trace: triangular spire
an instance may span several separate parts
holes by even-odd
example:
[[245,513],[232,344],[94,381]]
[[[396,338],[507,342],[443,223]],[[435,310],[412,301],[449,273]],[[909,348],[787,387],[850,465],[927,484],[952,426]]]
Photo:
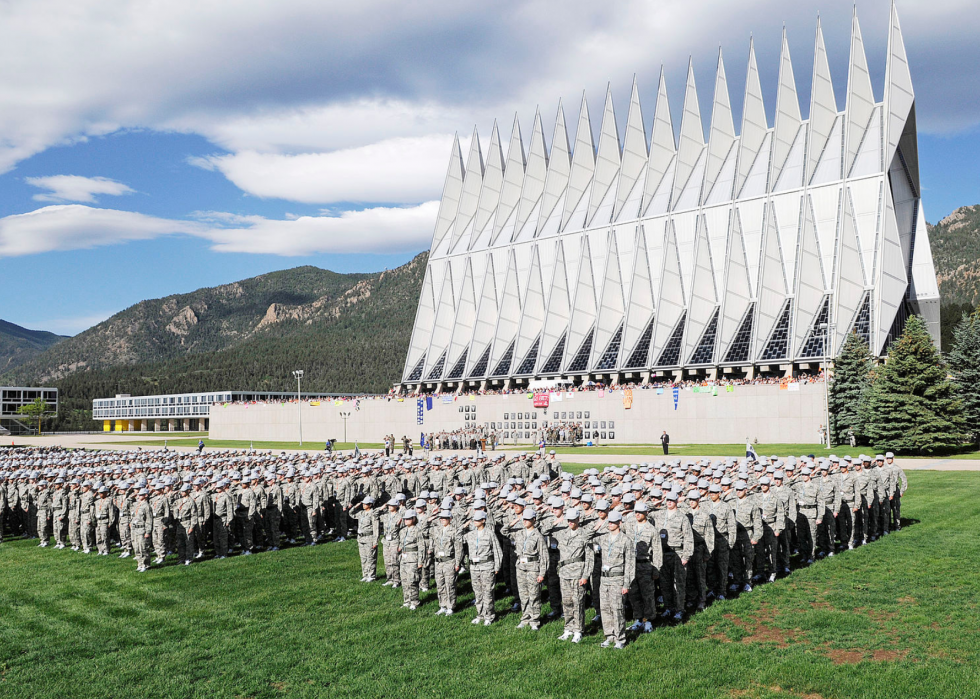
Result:
[[451,230],[457,213],[463,182],[463,166],[459,143],[458,135],[455,134],[441,201],[439,208],[431,249],[436,250],[444,238]]
[[662,270],[658,299],[652,356],[652,361],[658,358],[673,333],[678,322],[684,314],[685,306],[684,286],[682,278],[676,236],[669,222],[666,228]]
[[719,347],[728,349],[750,305],[753,293],[750,287],[739,220],[738,216],[733,216],[732,227],[726,258],[724,305],[719,332]]
[[435,311],[435,304],[433,286],[433,264],[431,261],[427,267],[424,278],[408,354],[403,374],[403,380],[409,380],[409,376],[420,360],[424,358],[431,332]]
[[675,202],[686,186],[704,149],[704,138],[693,68],[693,60],[689,58],[689,64],[677,156],[677,164],[675,168],[672,200]]
[[466,260],[455,320],[447,353],[447,366],[453,367],[462,354],[468,347],[471,340],[476,319],[477,310],[472,265],[472,259],[467,256]]
[[[447,261],[441,292],[438,300],[423,373],[425,377],[433,376],[433,371],[440,360],[445,361],[443,356],[447,349],[451,337],[455,316],[456,304],[454,296],[454,284],[451,264]],[[437,374],[433,378],[441,378],[441,374]]]
[[783,30],[774,131],[771,161],[770,187],[774,186],[777,181],[797,137],[802,121],[786,30],[784,26]]
[[810,182],[833,129],[837,116],[837,107],[820,20],[818,15],[816,32],[809,125],[809,142],[805,182]]
[[891,18],[888,43],[884,100],[886,112],[886,144],[884,164],[887,168],[890,164],[903,134],[910,113],[914,104],[914,95],[905,48],[898,17],[896,5],[893,0],[891,7]]
[[545,304],[540,261],[537,246],[535,246],[532,255],[531,265],[526,283],[526,290],[519,330],[515,347],[515,357],[518,362],[523,360],[542,331],[545,315]]
[[510,251],[503,287],[500,291],[501,301],[493,345],[489,365],[492,371],[500,362],[507,350],[511,349],[515,340],[521,316],[521,297],[515,253],[512,247]]
[[762,266],[760,270],[757,315],[756,348],[763,348],[783,308],[786,295],[782,257],[780,251],[775,220],[770,206],[766,216],[766,224],[764,232]]
[[[626,311],[626,318],[622,343],[624,360],[628,359],[637,349],[637,345],[651,323],[655,309],[646,241],[642,228],[637,227],[634,261],[632,273],[632,279],[629,289],[630,296]],[[645,367],[648,363],[650,337],[646,337],[647,348],[642,360],[634,363],[627,362],[623,365],[632,368]]]
[[523,186],[517,216],[513,240],[517,237],[541,198],[544,188],[548,167],[548,159],[544,140],[542,124],[539,111],[535,112],[531,139],[529,147]]
[[550,156],[546,183],[541,201],[541,207],[536,229],[539,234],[551,215],[565,190],[568,183],[570,168],[569,144],[563,109],[560,100],[558,109]]
[[793,347],[793,356],[798,357],[810,331],[815,317],[819,313],[824,301],[825,288],[821,262],[817,247],[816,236],[809,206],[805,206],[803,229],[801,233],[800,256],[797,265],[797,283],[795,291],[795,310],[796,316]]
[[[611,91],[611,87],[607,87],[607,91],[599,140],[595,169],[588,213],[589,226],[595,214],[609,189],[614,182],[620,168],[621,162],[620,144]],[[608,223],[607,220],[600,223]]]
[[484,167],[480,143],[477,129],[474,127],[470,145],[463,185],[452,236],[451,249],[455,246],[475,217],[479,203],[480,193],[482,188]]
[[694,255],[694,263],[688,308],[686,340],[682,355],[685,359],[690,357],[710,320],[717,305],[714,276],[712,267],[711,252],[708,244],[706,227],[703,216],[699,216],[696,228],[696,239]]
[[[546,361],[554,351],[558,343],[567,331],[570,317],[570,303],[566,270],[566,262],[563,242],[559,241],[557,254],[552,277],[550,281],[550,292],[548,296],[548,306],[544,324],[539,354],[539,368],[543,368]],[[564,363],[560,358],[558,364],[558,371]]]
[[608,240],[602,286],[599,299],[595,340],[592,347],[593,355],[589,365],[593,366],[606,350],[614,334],[623,322],[625,310],[623,295],[624,289],[618,251],[618,246],[614,230],[610,230],[608,234]]
[[[708,145],[704,187],[702,198],[706,199],[714,186],[734,142],[735,138],[735,133],[729,93],[721,48],[719,48],[710,133]],[[730,192],[725,198],[730,198]]]
[[[496,286],[496,276],[492,254],[487,253],[487,265],[482,282],[478,299],[477,312],[469,354],[469,370],[467,377],[472,372],[484,353],[488,352],[491,347],[498,318],[498,292]],[[485,366],[482,372],[478,372],[480,376],[485,375],[486,371]],[[487,363],[490,357],[487,353]]]
[[499,203],[504,171],[504,164],[497,124],[494,120],[483,177],[483,184],[481,192],[471,240],[469,247],[472,248],[479,236],[490,223]]
[[578,275],[573,294],[572,312],[566,347],[566,357],[572,356],[580,347],[588,334],[592,331],[596,315],[595,286],[591,261],[590,247],[587,234],[583,236],[578,269]]
[[849,173],[856,157],[857,153],[875,107],[875,102],[862,37],[855,6],[853,14],[846,112],[847,124],[845,136],[846,148],[846,158],[844,168],[845,176]]
[[881,247],[881,259],[876,287],[875,321],[873,326],[876,331],[874,344],[870,349],[877,355],[881,354],[887,341],[887,336],[907,294],[908,284],[905,261],[898,232],[898,225],[891,198],[886,193],[883,221],[883,233]]
[[651,138],[647,173],[644,184],[644,192],[641,204],[641,212],[645,212],[658,189],[676,153],[672,123],[668,101],[664,69],[661,67],[658,95]]
[[577,127],[568,185],[562,222],[563,231],[587,189],[595,170],[595,150],[585,91],[583,93]]
[[520,200],[526,162],[518,116],[515,114],[507,157],[507,163],[502,184],[499,203],[494,222],[493,241],[495,243],[504,226],[514,215]]
[[[648,162],[648,154],[643,120],[637,83],[634,75],[622,158],[622,162],[617,189],[617,197],[613,216],[613,220],[618,220],[625,204]],[[626,213],[631,218],[637,216],[639,211],[635,210]]]
[[742,124],[739,147],[738,168],[735,190],[736,194],[741,191],[763,144],[768,130],[768,126],[762,94],[760,78],[754,48],[754,41],[750,38],[750,44],[745,94],[743,103]]
[[836,310],[834,314],[834,323],[836,327],[836,338],[833,349],[832,356],[839,350],[850,329],[864,294],[865,284],[858,241],[849,197],[845,193],[843,204],[843,219],[841,225],[836,269],[835,274],[837,284],[835,296]]

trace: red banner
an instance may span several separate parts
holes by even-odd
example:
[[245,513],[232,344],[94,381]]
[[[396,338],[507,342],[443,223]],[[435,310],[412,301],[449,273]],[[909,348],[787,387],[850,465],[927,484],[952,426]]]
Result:
[[535,408],[548,408],[550,401],[550,394],[546,392],[542,393],[535,393],[533,399],[533,404]]

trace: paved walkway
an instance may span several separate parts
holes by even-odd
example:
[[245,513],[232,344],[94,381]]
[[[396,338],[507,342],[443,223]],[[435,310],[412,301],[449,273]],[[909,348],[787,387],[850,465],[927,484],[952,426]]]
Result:
[[[158,439],[162,448],[165,439],[189,439],[179,433],[171,435],[156,433],[135,433],[130,435],[104,434],[54,435],[53,436],[0,438],[0,444],[51,446],[56,445],[69,448],[98,448],[120,450],[134,448],[128,442]],[[613,455],[589,452],[585,447],[575,453],[558,455],[560,459],[571,463],[592,464],[596,466],[629,464],[641,461],[653,462],[664,458],[656,451],[644,452],[638,448],[635,455]],[[932,458],[900,458],[896,460],[904,470],[980,471],[980,459],[953,459],[936,457]],[[475,453],[471,450],[459,451],[444,450],[437,453],[446,456],[456,454],[463,456],[471,456]],[[173,451],[184,452],[195,452],[197,447],[167,447]],[[506,449],[492,453],[517,454],[528,450]],[[684,460],[698,459],[702,457],[683,456]],[[305,450],[283,450],[298,453]],[[318,451],[316,448],[304,451]]]

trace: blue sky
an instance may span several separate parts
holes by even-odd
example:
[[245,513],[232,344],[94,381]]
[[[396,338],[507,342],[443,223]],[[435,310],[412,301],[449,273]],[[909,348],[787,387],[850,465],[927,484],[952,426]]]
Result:
[[[90,0],[23,0],[0,7],[0,313],[0,319],[72,335],[141,300],[218,284],[307,263],[342,272],[379,270],[401,264],[428,246],[454,131],[467,141],[475,123],[485,149],[494,118],[506,138],[516,111],[527,141],[535,108],[540,106],[549,142],[559,99],[573,124],[584,87],[596,130],[607,83],[611,83],[622,135],[634,74],[649,127],[662,64],[677,128],[688,56],[693,56],[703,117],[708,125],[717,49],[722,46],[736,122],[740,115],[748,37],[754,38],[771,123],[781,31],[785,21],[803,113],[807,115],[815,16],[821,17],[840,107],[844,104],[851,3],[701,0],[628,1],[613,9],[587,2],[537,3],[418,2],[310,3],[241,1],[232,6],[178,0],[160,5]],[[909,0],[898,4],[916,92],[924,207],[931,223],[962,205],[980,203],[980,45],[980,19],[971,3],[960,0]],[[857,6],[875,92],[881,98],[889,2],[873,0]]]

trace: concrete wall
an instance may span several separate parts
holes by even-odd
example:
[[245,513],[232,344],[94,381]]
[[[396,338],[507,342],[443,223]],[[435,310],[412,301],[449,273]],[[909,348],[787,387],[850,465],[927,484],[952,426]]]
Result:
[[[699,393],[681,389],[675,411],[672,389],[634,389],[631,409],[624,408],[624,391],[563,393],[560,403],[552,393],[550,407],[535,409],[532,401],[523,395],[465,396],[445,404],[442,397],[433,397],[433,409],[424,411],[423,425],[417,425],[417,399],[408,396],[402,401],[393,398],[361,399],[357,410],[352,402],[311,404],[305,401],[301,407],[304,442],[324,442],[327,438],[344,439],[344,422],[338,413],[350,412],[347,428],[348,441],[381,442],[385,434],[408,435],[417,443],[421,432],[451,430],[489,422],[503,422],[504,413],[534,414],[540,428],[544,420],[553,421],[555,413],[575,413],[574,421],[607,422],[605,443],[657,443],[662,430],[667,430],[673,443],[741,443],[747,438],[764,443],[819,443],[819,427],[825,423],[824,384],[796,384],[793,391],[774,385],[735,386],[730,393],[722,385],[715,396],[703,387]],[[298,441],[299,406],[295,403],[213,406],[210,416],[210,435],[213,440]],[[476,421],[466,421],[461,408],[475,409]],[[507,422],[529,422],[509,416]]]

